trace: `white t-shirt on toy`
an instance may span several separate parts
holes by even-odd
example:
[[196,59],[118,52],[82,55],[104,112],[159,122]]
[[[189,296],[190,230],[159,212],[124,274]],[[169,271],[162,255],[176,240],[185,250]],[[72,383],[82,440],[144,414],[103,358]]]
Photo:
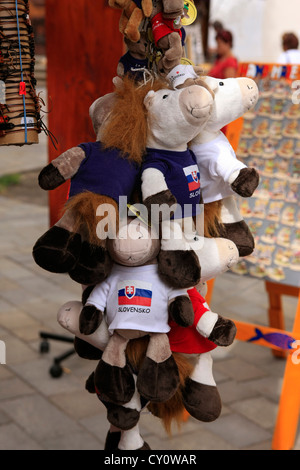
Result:
[[235,194],[228,182],[230,175],[235,171],[246,167],[246,165],[237,159],[236,155],[231,145],[225,135],[221,132],[218,137],[206,143],[200,144],[195,144],[191,146],[191,150],[194,152],[200,172],[200,180],[203,199],[204,203],[207,203],[220,200]]
[[92,304],[102,311],[106,310],[108,329],[111,335],[115,329],[129,329],[138,330],[155,333],[167,333],[170,329],[168,322],[168,302],[173,298],[180,295],[188,295],[185,289],[176,290],[166,285],[159,276],[157,264],[134,267],[128,267],[115,264],[110,275],[106,280],[95,287],[88,299],[86,304]]

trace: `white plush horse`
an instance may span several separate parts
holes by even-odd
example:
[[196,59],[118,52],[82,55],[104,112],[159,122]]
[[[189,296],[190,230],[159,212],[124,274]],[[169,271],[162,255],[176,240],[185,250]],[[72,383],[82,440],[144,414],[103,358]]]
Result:
[[201,77],[214,93],[214,98],[212,112],[205,126],[191,142],[191,148],[196,157],[200,173],[201,185],[204,204],[213,203],[217,201],[222,201],[221,218],[225,228],[224,237],[234,241],[238,247],[241,256],[249,255],[254,250],[254,242],[251,234],[239,211],[234,197],[235,193],[243,197],[251,197],[259,182],[259,174],[254,168],[247,168],[245,164],[238,160],[228,140],[220,129],[240,117],[258,102],[258,88],[255,82],[249,78],[230,78],[222,80],[210,77]]
[[[206,124],[210,116],[213,103],[213,95],[204,87],[193,85],[185,88],[172,90],[165,89],[154,92],[152,89],[145,97],[144,104],[147,111],[148,132],[147,139],[147,151],[142,164],[142,194],[143,202],[151,216],[151,223],[156,225],[161,224],[161,250],[158,260],[160,274],[172,285],[176,287],[191,287],[200,280],[200,268],[194,245],[195,240],[200,247],[203,239],[196,236],[193,218],[199,216],[201,196],[199,171],[195,157],[188,147],[188,142],[196,136]],[[155,209],[159,210],[165,208],[166,212],[153,213]],[[179,264],[182,268],[180,274],[176,268]],[[173,214],[170,218],[170,209]]]

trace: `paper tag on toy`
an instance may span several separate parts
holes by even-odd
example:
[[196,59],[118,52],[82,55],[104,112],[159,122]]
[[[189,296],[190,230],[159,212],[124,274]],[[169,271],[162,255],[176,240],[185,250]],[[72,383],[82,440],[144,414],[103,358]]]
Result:
[[175,29],[179,29],[182,25],[181,20],[181,16],[178,16],[173,22],[173,26]]
[[197,16],[197,9],[193,1],[189,0],[185,0],[184,3],[184,7],[183,14],[181,18],[181,22],[183,26],[186,26],[191,24],[196,20]]
[[169,82],[174,89],[180,85],[181,85],[189,78],[195,79],[198,77],[194,70],[193,66],[189,64],[187,65],[183,64],[179,64],[179,65],[173,68],[166,77]]
[[128,214],[129,216],[133,215],[143,222],[146,225],[151,226],[150,221],[149,223],[145,217],[144,218],[141,212],[133,205],[129,204],[127,204],[128,210],[129,208],[129,212]]
[[182,57],[180,60],[180,64],[189,65],[190,65],[194,66],[195,64],[189,59],[185,57]]

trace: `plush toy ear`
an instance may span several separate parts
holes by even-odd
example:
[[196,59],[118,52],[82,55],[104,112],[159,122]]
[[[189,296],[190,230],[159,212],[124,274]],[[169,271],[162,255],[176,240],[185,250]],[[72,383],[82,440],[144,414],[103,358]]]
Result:
[[99,98],[93,102],[89,109],[89,113],[93,126],[94,130],[97,135],[100,128],[108,116],[112,108],[115,101],[115,93],[109,93]]
[[147,110],[148,108],[149,110],[150,105],[152,100],[155,95],[155,94],[154,90],[150,90],[147,94],[144,99],[144,104]]
[[116,88],[117,89],[121,89],[123,86],[123,81],[121,77],[117,76],[112,79],[112,81],[113,83]]
[[212,77],[206,76],[204,77],[202,77],[206,84],[213,92],[217,90],[218,86],[218,80]]

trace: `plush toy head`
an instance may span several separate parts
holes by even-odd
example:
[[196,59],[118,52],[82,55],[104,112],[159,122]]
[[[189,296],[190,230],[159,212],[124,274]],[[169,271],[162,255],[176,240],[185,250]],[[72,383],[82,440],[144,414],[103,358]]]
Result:
[[126,266],[141,266],[147,264],[157,264],[157,256],[160,250],[160,241],[157,236],[156,238],[151,237],[151,230],[137,218],[133,219],[128,219],[128,223],[120,227],[118,235],[115,239],[108,239],[108,249],[112,259],[117,263]]
[[134,42],[129,39],[125,37],[124,40],[127,49],[134,58],[143,59],[146,57],[147,47],[148,47],[147,36],[146,32],[141,31],[139,40],[140,41]]
[[198,134],[205,125],[210,117],[213,100],[211,93],[205,88],[193,84],[192,86],[178,90],[166,89],[156,91],[150,90],[144,100],[144,104],[147,111],[148,127],[148,132],[147,147],[160,148],[179,150],[178,146],[188,143],[194,136]]
[[162,0],[162,5],[163,17],[165,18],[169,18],[173,19],[182,16],[184,7],[184,1],[182,0]]
[[121,78],[115,91],[116,97],[115,103],[111,112],[110,118],[105,126],[101,136],[101,141],[106,148],[112,147],[117,148],[123,153],[128,155],[130,159],[141,162],[145,151],[148,131],[147,116],[144,105],[144,98],[150,90],[156,90],[164,88],[168,88],[168,84],[161,80],[148,81],[144,86],[138,86],[133,80],[128,77],[124,77],[121,84]]
[[141,32],[139,40],[135,42],[128,39],[129,38],[123,38],[127,48],[127,52],[120,58],[117,68],[117,75],[122,78],[124,75],[129,74],[134,80],[139,81],[143,80],[144,76],[144,71],[148,69],[148,59],[147,57],[148,45],[146,32]]
[[239,78],[218,79],[206,76],[208,77],[202,77],[205,82],[213,92],[215,96],[212,112],[205,128],[206,131],[213,132],[220,130],[223,127],[238,118],[255,105],[258,99],[258,88],[253,79],[243,77]]

